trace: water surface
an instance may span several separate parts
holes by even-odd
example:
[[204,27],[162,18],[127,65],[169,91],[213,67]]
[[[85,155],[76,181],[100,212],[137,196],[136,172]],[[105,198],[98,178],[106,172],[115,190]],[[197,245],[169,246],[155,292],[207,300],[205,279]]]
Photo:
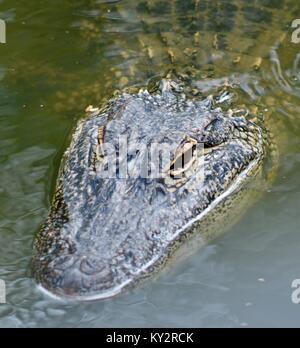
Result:
[[[7,284],[7,304],[0,304],[0,327],[64,327],[161,326],[199,327],[300,326],[300,306],[291,302],[291,280],[300,277],[299,247],[300,163],[300,57],[300,45],[291,43],[290,23],[300,14],[298,1],[289,1],[289,11],[283,11],[280,17],[279,1],[263,1],[264,7],[256,13],[246,8],[244,1],[222,1],[223,5],[214,8],[215,1],[202,1],[197,16],[192,15],[192,1],[177,1],[175,12],[182,15],[174,17],[174,8],[155,1],[133,1],[57,1],[2,0],[0,4],[0,17],[7,22],[7,44],[0,45],[0,276]],[[196,74],[194,81],[208,93],[221,86],[227,81],[235,85],[240,102],[253,109],[258,108],[271,116],[279,137],[280,159],[278,175],[272,187],[265,190],[262,197],[231,230],[164,274],[129,293],[110,300],[90,303],[65,302],[52,299],[38,289],[30,274],[29,266],[34,235],[47,215],[61,156],[67,145],[73,128],[89,104],[98,105],[117,88],[146,84],[148,80],[173,66],[181,67],[185,64],[202,72]],[[182,47],[184,39],[179,34],[181,26],[185,28],[187,60],[176,48]],[[167,38],[171,53],[164,46],[162,36]],[[195,45],[198,52],[195,59],[190,51]],[[172,62],[172,53],[177,61]]]

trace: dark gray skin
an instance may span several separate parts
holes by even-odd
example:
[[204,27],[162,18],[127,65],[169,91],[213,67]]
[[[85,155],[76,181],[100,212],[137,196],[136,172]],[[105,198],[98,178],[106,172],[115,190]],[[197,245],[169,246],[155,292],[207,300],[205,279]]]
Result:
[[[113,99],[100,111],[80,122],[65,156],[58,178],[56,192],[48,219],[35,239],[33,265],[35,277],[40,285],[49,292],[60,297],[88,300],[110,297],[135,284],[140,280],[151,275],[165,263],[179,246],[192,234],[204,240],[206,231],[201,228],[201,222],[216,211],[234,193],[243,188],[248,178],[253,176],[261,169],[266,150],[265,135],[261,127],[241,116],[237,116],[216,106],[211,98],[192,97],[186,94],[182,82],[163,79],[157,89],[150,92],[146,89],[135,94],[123,93]],[[100,146],[103,141],[112,144],[117,148],[120,135],[127,136],[129,152],[127,158],[133,174],[138,174],[134,162],[142,156],[142,152],[136,152],[133,144],[169,143],[173,153],[169,163],[161,163],[162,168],[172,167],[172,160],[180,155],[184,144],[204,144],[204,175],[202,179],[202,161],[195,161],[190,169],[183,168],[183,178],[167,177],[145,178],[132,175],[128,178],[101,178],[108,155]]]

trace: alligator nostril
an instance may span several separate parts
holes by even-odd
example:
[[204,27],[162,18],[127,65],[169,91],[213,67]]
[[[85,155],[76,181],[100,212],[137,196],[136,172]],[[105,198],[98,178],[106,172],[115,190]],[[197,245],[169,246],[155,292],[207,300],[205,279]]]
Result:
[[80,264],[79,268],[81,272],[87,275],[92,275],[101,273],[102,276],[104,276],[108,274],[108,272],[104,272],[106,268],[104,264],[95,259],[94,259],[84,256],[81,261]]

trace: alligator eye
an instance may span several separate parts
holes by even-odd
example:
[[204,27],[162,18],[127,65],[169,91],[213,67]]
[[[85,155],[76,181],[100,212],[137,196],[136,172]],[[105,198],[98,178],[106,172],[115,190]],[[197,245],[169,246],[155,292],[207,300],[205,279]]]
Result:
[[188,173],[191,168],[197,157],[196,152],[197,145],[197,141],[189,137],[186,137],[182,144],[177,150],[174,157],[174,160],[169,163],[164,172],[165,176],[165,183],[169,186],[173,186],[180,187],[186,180],[188,176]]
[[185,147],[181,153],[177,154],[177,155],[174,161],[172,162],[171,163],[169,171],[170,176],[173,178],[181,177],[183,173],[187,171],[190,168],[194,161],[195,156],[196,146],[195,144],[187,143]]

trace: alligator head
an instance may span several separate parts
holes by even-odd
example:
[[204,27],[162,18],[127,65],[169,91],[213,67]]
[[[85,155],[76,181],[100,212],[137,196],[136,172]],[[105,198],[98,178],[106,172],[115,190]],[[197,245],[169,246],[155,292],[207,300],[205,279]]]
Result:
[[[58,178],[56,192],[48,219],[36,237],[33,264],[35,277],[44,289],[59,296],[83,299],[105,298],[113,295],[151,273],[168,258],[173,249],[183,240],[197,223],[232,192],[243,185],[243,180],[258,168],[264,155],[264,144],[262,128],[243,117],[215,106],[212,97],[187,97],[180,81],[163,79],[156,89],[144,89],[137,93],[123,93],[112,99],[103,109],[80,122],[73,136],[71,144],[65,154]],[[149,161],[149,147],[161,149]],[[165,148],[169,156],[161,155]]]

